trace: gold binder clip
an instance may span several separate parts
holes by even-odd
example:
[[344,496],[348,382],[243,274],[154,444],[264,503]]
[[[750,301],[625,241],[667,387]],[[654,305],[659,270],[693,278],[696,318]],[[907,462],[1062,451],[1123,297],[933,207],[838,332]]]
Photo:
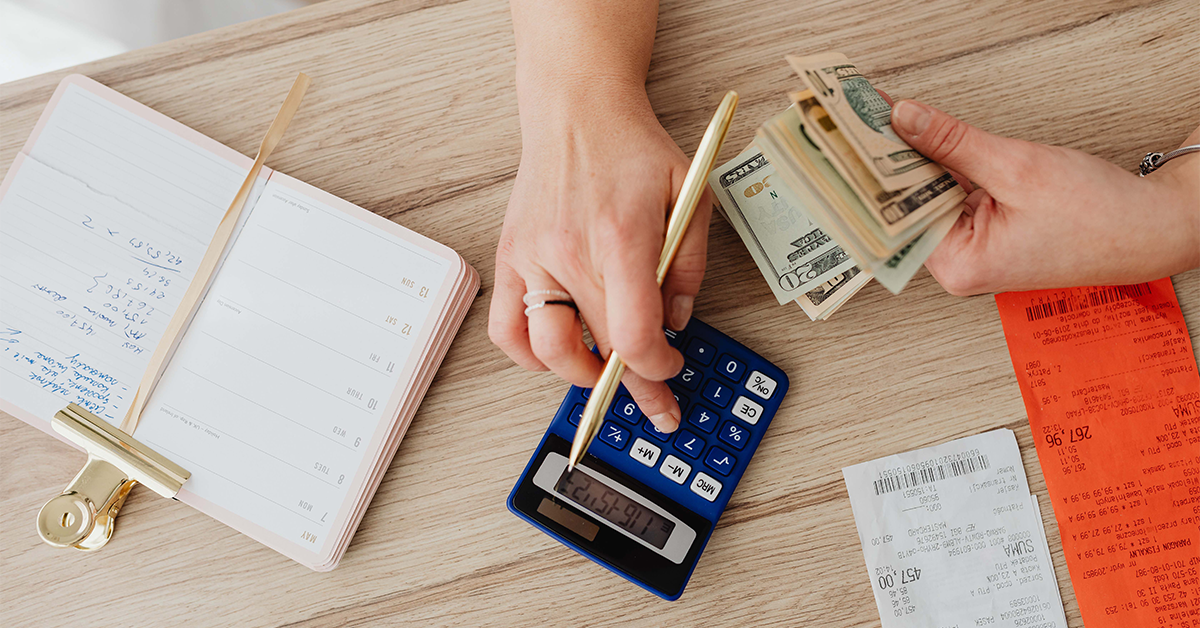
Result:
[[48,501],[39,512],[37,519],[38,533],[45,542],[56,547],[72,547],[85,551],[95,550],[105,545],[112,536],[116,516],[133,486],[139,482],[164,497],[173,498],[191,474],[95,415],[73,403],[54,415],[52,429],[87,451],[88,459],[84,467],[61,493]]

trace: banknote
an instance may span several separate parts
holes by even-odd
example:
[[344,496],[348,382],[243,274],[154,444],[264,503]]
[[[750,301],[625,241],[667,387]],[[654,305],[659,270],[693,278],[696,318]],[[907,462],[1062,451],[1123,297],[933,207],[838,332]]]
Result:
[[921,155],[902,141],[890,127],[891,106],[849,60],[841,53],[824,53],[811,56],[788,56],[787,61],[841,128],[853,149],[866,166],[871,169],[882,187],[890,191],[903,190],[941,175],[945,169]]
[[907,231],[899,237],[889,236],[876,221],[859,193],[832,163],[825,151],[812,140],[817,133],[808,130],[815,122],[800,116],[800,106],[794,106],[764,123],[756,141],[769,159],[773,159],[779,171],[780,184],[791,189],[796,196],[809,199],[809,216],[855,259],[864,270],[868,270],[890,291],[897,294],[915,273],[952,226],[961,211],[962,190],[951,177],[946,181],[932,180],[915,186],[920,191],[912,193],[913,202],[940,202],[940,207],[917,224],[919,228]]
[[950,173],[939,167],[940,173],[934,178],[922,181],[901,191],[889,191],[884,189],[867,166],[852,149],[838,123],[831,118],[827,110],[807,90],[797,95],[796,105],[806,129],[812,129],[807,137],[818,146],[825,157],[851,187],[890,241],[903,243],[910,240],[926,228],[945,210],[959,203],[967,196]]
[[938,245],[945,237],[957,221],[962,212],[961,205],[940,217],[921,234],[883,264],[874,269],[875,279],[893,294],[898,294],[924,263]]
[[871,280],[872,274],[868,271],[863,271],[856,266],[832,278],[816,288],[800,296],[796,301],[811,320],[826,320],[864,286]]
[[855,267],[854,260],[812,221],[799,199],[777,178],[775,169],[757,148],[752,145],[732,160],[714,169],[710,174],[709,182],[718,200],[722,213],[738,233],[780,304],[795,300],[815,288]]

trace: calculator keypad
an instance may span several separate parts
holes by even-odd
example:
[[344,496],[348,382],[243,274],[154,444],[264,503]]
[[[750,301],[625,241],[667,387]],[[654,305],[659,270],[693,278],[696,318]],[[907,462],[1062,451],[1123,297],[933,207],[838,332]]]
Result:
[[[667,382],[680,407],[682,426],[673,433],[659,431],[641,411],[627,390],[620,389],[598,439],[640,463],[635,467],[655,470],[674,485],[685,486],[699,499],[715,503],[724,488],[721,478],[728,482],[741,459],[751,456],[754,448],[747,446],[756,440],[755,429],[761,430],[760,424],[767,406],[776,407],[777,379],[753,367],[763,364],[758,356],[733,350],[721,341],[707,341],[703,331],[665,331],[669,344],[684,353],[686,362],[680,373]],[[567,418],[571,425],[578,426],[584,405],[576,403]],[[582,389],[585,400],[591,391]]]

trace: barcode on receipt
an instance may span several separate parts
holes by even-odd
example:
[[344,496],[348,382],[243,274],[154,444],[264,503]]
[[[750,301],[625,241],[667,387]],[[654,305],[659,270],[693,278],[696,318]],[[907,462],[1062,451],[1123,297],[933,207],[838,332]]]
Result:
[[952,477],[956,477],[989,468],[988,456],[982,454],[977,456],[951,461],[947,463],[929,467],[925,467],[894,476],[883,477],[874,481],[874,487],[875,495],[881,495],[899,490],[907,489]]

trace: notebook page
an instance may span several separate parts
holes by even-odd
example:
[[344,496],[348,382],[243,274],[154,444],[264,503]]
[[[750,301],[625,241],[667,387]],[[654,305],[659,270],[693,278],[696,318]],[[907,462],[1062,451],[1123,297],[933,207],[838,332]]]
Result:
[[189,282],[220,219],[245,176],[247,160],[230,149],[219,155],[166,128],[163,123],[182,126],[81,76],[64,80],[25,149],[9,169],[0,200],[0,387],[4,409],[47,431],[50,418],[71,401],[116,424],[123,418],[148,361]]
[[303,184],[284,187],[273,174],[147,406],[136,437],[192,472],[179,498],[289,555],[327,552],[354,504],[360,487],[387,436],[445,300],[459,263],[372,225],[301,191]]

